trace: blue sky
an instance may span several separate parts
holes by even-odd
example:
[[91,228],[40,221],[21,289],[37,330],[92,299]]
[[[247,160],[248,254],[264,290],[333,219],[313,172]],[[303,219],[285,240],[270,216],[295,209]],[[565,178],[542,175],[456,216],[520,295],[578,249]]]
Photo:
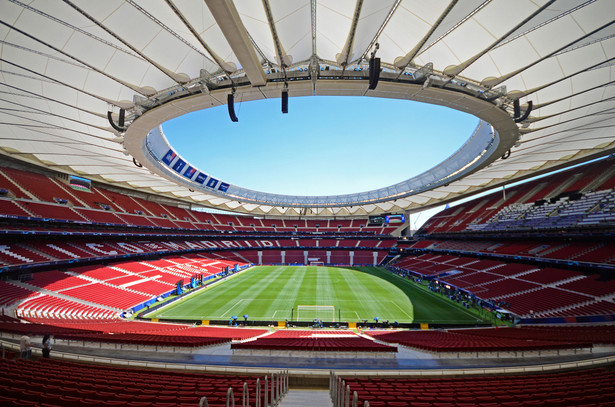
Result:
[[361,97],[302,97],[289,99],[289,114],[280,113],[280,99],[234,103],[239,122],[235,124],[229,120],[226,105],[189,114],[165,123],[162,128],[170,142],[182,156],[202,170],[227,182],[247,188],[276,193],[298,195],[327,195],[360,192],[390,185],[405,180],[430,168],[447,157],[463,144],[479,121],[475,117],[443,107],[401,100]]
[[[411,101],[365,97],[331,97],[290,97],[288,114],[281,114],[279,99],[242,102],[236,99],[235,110],[240,122],[234,123],[229,119],[226,105],[188,114],[163,124],[163,130],[170,142],[183,157],[198,168],[226,182],[251,189],[275,193],[297,195],[329,195],[360,192],[390,185],[402,181],[429,169],[456,151],[468,138],[478,123],[478,118],[448,108]],[[421,222],[429,217],[421,215]]]

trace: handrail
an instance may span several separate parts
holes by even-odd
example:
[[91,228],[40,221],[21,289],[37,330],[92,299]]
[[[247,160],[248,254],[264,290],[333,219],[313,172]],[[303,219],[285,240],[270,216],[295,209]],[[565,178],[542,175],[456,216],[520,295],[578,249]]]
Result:
[[203,396],[200,401],[199,403],[199,407],[209,407],[208,401],[206,396]]
[[260,378],[257,378],[256,382],[255,397],[255,407],[261,407],[261,387]]
[[345,388],[344,401],[344,407],[350,407],[350,386],[348,385],[347,384]]
[[354,391],[353,394],[352,407],[358,407],[358,395],[357,391]]
[[329,389],[330,397],[333,401],[334,384],[333,377],[333,371],[330,370],[329,375]]
[[272,373],[271,378],[271,406],[273,406],[277,405],[275,395],[276,378],[276,374],[274,373]]
[[[235,400],[232,387],[229,387],[228,391],[227,389],[227,394],[226,407],[235,407]],[[232,404],[229,404],[230,401],[232,401]]]
[[281,389],[282,377],[282,373],[278,373],[277,377],[276,375],[277,380],[276,385],[276,405],[279,404],[279,403],[281,399]]
[[268,376],[265,376],[264,396],[264,407],[269,407],[269,384]]
[[243,386],[242,403],[242,407],[250,407],[249,404],[249,390],[247,382],[244,382]]

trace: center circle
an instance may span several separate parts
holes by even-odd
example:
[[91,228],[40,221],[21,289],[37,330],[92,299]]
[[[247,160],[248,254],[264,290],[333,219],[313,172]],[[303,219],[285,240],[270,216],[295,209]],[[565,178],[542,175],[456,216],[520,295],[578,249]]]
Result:
[[318,196],[357,193],[395,184],[428,170],[451,155],[467,140],[479,121],[475,116],[445,107],[406,100],[365,97],[323,96],[291,97],[288,114],[281,114],[279,98],[245,102],[235,100],[235,110],[240,122],[234,123],[229,120],[226,105],[190,113],[162,123],[164,134],[177,152],[192,164],[230,183],[255,190],[284,195]]

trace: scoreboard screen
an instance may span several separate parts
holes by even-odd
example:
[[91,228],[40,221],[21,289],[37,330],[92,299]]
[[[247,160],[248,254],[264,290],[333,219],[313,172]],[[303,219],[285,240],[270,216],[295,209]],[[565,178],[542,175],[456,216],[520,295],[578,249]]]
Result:
[[386,215],[379,215],[375,216],[369,216],[368,221],[368,226],[377,226],[385,224],[386,220]]
[[386,215],[386,222],[387,224],[404,223],[405,221],[405,216],[402,214],[398,214],[394,215]]
[[91,181],[88,179],[83,178],[71,175],[69,179],[69,185],[73,188],[78,190],[89,191],[91,190]]
[[389,224],[399,224],[405,222],[405,216],[402,214],[387,214],[383,215],[369,216],[368,222],[368,226],[377,226]]

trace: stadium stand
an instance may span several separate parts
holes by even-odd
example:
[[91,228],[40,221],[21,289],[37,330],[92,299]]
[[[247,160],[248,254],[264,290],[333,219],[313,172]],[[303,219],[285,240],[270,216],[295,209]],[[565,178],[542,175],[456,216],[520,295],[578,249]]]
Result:
[[522,229],[544,229],[580,227],[610,223],[613,206],[614,194],[606,182],[599,186],[591,185],[597,174],[606,173],[612,167],[612,159],[608,159],[575,168],[506,189],[506,197],[500,192],[495,192],[485,197],[476,199],[447,209],[437,214],[427,221],[419,232],[418,235],[430,235],[469,231],[498,231]]
[[613,189],[602,189],[606,183],[602,174],[611,174],[612,159],[606,159],[557,173],[506,189],[506,193],[497,192],[445,209],[428,220],[417,234],[420,240],[406,241],[396,248],[401,254],[388,266],[425,279],[434,279],[494,304],[505,303],[508,311],[525,318],[566,316],[610,315],[614,306],[615,291],[612,281],[611,265],[615,260],[615,245],[609,237],[613,222],[609,217],[615,210]]
[[[313,262],[348,265],[374,265],[393,258],[390,269],[433,282],[430,287],[454,300],[473,298],[471,302],[489,310],[502,309],[526,320],[614,315],[615,285],[605,272],[567,267],[557,261],[570,261],[604,267],[614,260],[613,243],[602,238],[572,239],[551,235],[546,237],[501,235],[517,231],[592,228],[597,224],[608,225],[614,199],[611,191],[576,191],[592,181],[582,166],[570,185],[564,176],[557,176],[566,186],[551,187],[544,181],[507,190],[507,200],[496,194],[450,208],[428,220],[419,240],[397,240],[388,234],[396,227],[366,227],[366,220],[328,220],[316,221],[254,218],[199,212],[93,187],[93,192],[73,191],[46,177],[53,187],[39,197],[20,187],[19,181],[7,181],[17,192],[0,199],[6,220],[0,226],[4,233],[26,233],[0,246],[0,261],[4,267],[36,266],[33,270],[16,280],[0,281],[2,310],[28,323],[12,320],[0,321],[0,331],[16,335],[52,333],[59,344],[79,340],[85,343],[185,349],[225,346],[239,353],[300,351],[335,355],[341,352],[395,354],[399,345],[426,352],[524,352],[574,350],[590,351],[597,346],[613,345],[611,327],[536,327],[434,331],[363,331],[375,341],[349,332],[333,334],[327,332],[233,328],[137,322],[119,319],[122,312],[143,306],[174,291],[178,282],[187,285],[194,276],[213,276],[227,269],[255,264],[301,264]],[[388,400],[386,395],[372,399],[373,405],[396,405],[410,400]],[[535,196],[547,200],[539,205],[526,201]],[[40,201],[56,195],[68,202]],[[580,194],[551,199],[562,192]],[[443,286],[448,284],[463,295],[454,294]],[[37,266],[54,268],[38,271]],[[16,215],[21,222],[10,222]]]

